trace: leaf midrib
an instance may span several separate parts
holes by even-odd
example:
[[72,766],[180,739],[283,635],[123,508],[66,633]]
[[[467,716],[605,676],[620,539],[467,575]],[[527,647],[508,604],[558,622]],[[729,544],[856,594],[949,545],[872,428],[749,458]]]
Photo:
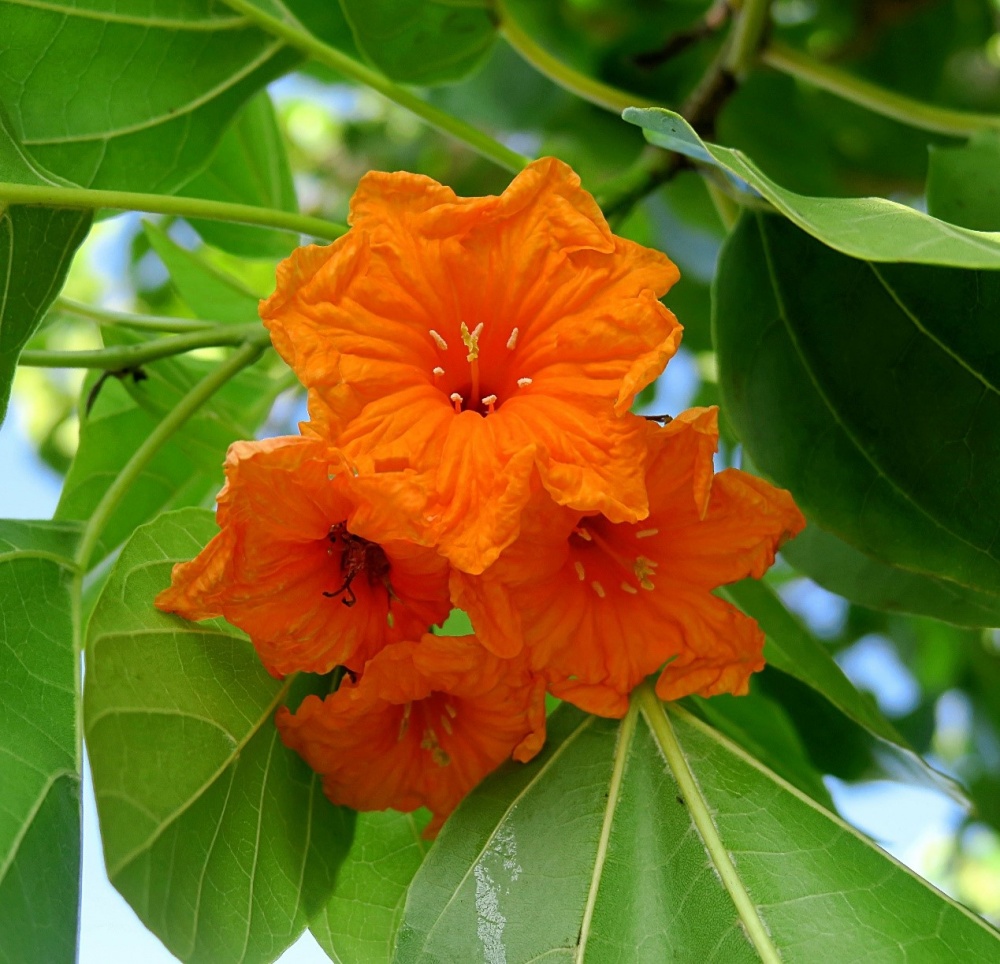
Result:
[[652,735],[674,776],[692,819],[710,859],[733,903],[750,941],[765,964],[780,964],[781,957],[720,836],[707,801],[704,797],[674,732],[665,708],[658,699],[649,683],[644,683],[634,692],[633,701],[638,703]]

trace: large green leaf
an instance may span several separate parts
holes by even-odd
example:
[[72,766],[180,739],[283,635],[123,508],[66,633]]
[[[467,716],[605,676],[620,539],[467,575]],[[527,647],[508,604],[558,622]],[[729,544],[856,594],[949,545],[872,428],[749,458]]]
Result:
[[476,789],[449,821],[412,883],[397,944],[397,962],[535,961],[782,961],[810,964],[848,960],[989,961],[1000,955],[998,936],[985,923],[926,884],[833,815],[776,776],[728,740],[678,707],[665,708],[643,687],[623,722],[598,719],[564,706],[550,720],[550,740],[540,757],[527,766],[509,765]]
[[679,114],[660,108],[627,108],[623,115],[626,120],[643,128],[646,138],[652,143],[716,167],[767,200],[780,212],[806,232],[833,248],[851,256],[877,262],[903,262],[991,269],[1000,269],[1000,233],[987,233],[954,226],[899,203],[878,197],[860,198],[809,197],[786,190],[766,176],[740,151],[704,142]]
[[339,0],[351,26],[357,46],[368,59],[390,78],[402,82],[426,85],[459,80],[481,63],[496,39],[498,19],[489,0],[475,0],[457,3],[452,0]]
[[[87,235],[92,219],[89,212],[32,206],[10,205],[0,200],[0,349],[0,424],[5,417],[14,374],[21,351],[40,324],[48,308],[60,291],[76,249]],[[0,181],[34,185],[57,184],[56,180],[26,155],[10,128],[9,122],[0,104]]]
[[352,847],[340,869],[333,897],[324,910],[310,925],[313,935],[332,960],[346,964],[388,964],[392,959],[395,936],[400,922],[407,890],[430,845],[420,835],[430,816],[426,811],[410,814],[386,811],[358,814]]
[[[261,92],[248,103],[225,133],[208,167],[183,186],[183,195],[259,206],[288,211],[298,211],[298,204],[284,141],[278,128],[272,104],[266,92]],[[206,242],[238,255],[250,257],[286,257],[298,243],[298,238],[289,232],[231,224],[226,222],[192,219],[191,223]]]
[[964,227],[982,231],[1000,231],[1000,132],[984,132],[971,139],[969,143],[961,147],[931,149],[927,185],[928,210],[935,216]]
[[121,7],[103,0],[70,0],[61,4],[16,0],[1,0],[0,15],[6,39],[0,50],[0,100],[12,114],[15,132],[32,155],[53,172],[88,187],[170,193],[205,165],[231,118],[251,95],[296,63],[298,56],[216,0],[157,0]]
[[92,617],[88,635],[84,707],[86,732],[108,875],[147,926],[183,961],[272,961],[328,902],[338,866],[350,843],[353,816],[325,801],[318,776],[281,743],[272,720],[277,707],[328,688],[326,678],[298,676],[279,681],[267,675],[246,638],[220,620],[196,625],[153,609],[153,596],[169,583],[172,564],[194,556],[215,531],[210,512],[186,508],[138,529],[117,561]]
[[756,467],[793,493],[802,509],[822,527],[883,562],[939,577],[979,591],[1000,596],[1000,389],[1000,330],[994,322],[1000,309],[1000,273],[903,265],[878,265],[840,255],[781,218],[759,214],[744,217],[722,251],[715,287],[714,323],[722,396],[729,418]]
[[888,565],[870,557],[813,523],[782,550],[786,561],[823,587],[860,605],[875,609],[928,616],[959,625],[993,627],[1000,626],[1000,598],[968,589],[955,583]]
[[74,616],[71,598],[75,569],[72,559],[79,531],[73,524],[0,521],[0,733],[0,960],[5,962],[38,961],[69,964],[74,961],[78,923],[80,840],[79,753],[76,723],[77,657],[74,644]]

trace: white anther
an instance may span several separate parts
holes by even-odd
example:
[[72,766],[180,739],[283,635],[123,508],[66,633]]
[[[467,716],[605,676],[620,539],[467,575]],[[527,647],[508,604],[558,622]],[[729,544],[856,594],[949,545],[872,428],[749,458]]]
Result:
[[637,539],[642,539],[652,537],[659,533],[659,528],[651,528],[639,531],[635,535]]
[[430,329],[429,334],[437,345],[442,351],[447,351],[448,347],[447,343],[443,337],[434,329]]
[[576,572],[578,577],[581,581],[585,580],[586,576],[584,568],[581,562],[575,560],[574,564],[574,568]]
[[490,395],[486,396],[481,399],[482,404],[489,406],[495,405],[497,401],[497,397],[494,393]]
[[591,582],[591,586],[599,598],[605,598],[606,594],[604,588],[600,582],[595,580]]
[[445,370],[440,366],[436,366],[436,367],[432,369],[432,373],[437,377],[441,377],[445,374]]
[[517,380],[517,385],[520,387],[525,387],[531,384],[533,380],[529,377],[522,377]]
[[517,342],[519,331],[518,327],[514,327],[506,343],[506,348],[512,351],[515,347]]
[[455,392],[449,396],[450,400],[452,403],[460,406],[463,402],[463,397],[459,393]]
[[633,586],[626,582],[621,582],[621,588],[626,592],[632,594],[638,594],[638,590]]

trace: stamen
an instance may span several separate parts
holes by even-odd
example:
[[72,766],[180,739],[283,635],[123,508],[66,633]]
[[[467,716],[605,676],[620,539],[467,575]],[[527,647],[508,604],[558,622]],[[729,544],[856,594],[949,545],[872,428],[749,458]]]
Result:
[[519,331],[518,327],[514,327],[506,343],[506,348],[512,351],[515,347],[517,342]]
[[479,390],[479,367],[478,363],[479,351],[479,338],[483,329],[482,321],[470,332],[466,324],[462,321],[460,329],[463,343],[468,349],[467,360],[470,364],[471,384],[471,397],[477,397]]
[[450,400],[452,403],[456,412],[461,412],[462,408],[463,398],[459,393],[455,392],[450,395]]
[[605,591],[601,583],[595,580],[591,582],[591,585],[598,597],[602,599],[606,597]]
[[585,580],[586,576],[584,568],[580,561],[574,561],[574,568],[580,580],[583,581]]
[[394,615],[391,611],[387,611],[386,617],[386,621],[389,628],[394,628],[395,622]]
[[644,556],[640,556],[636,558],[634,568],[635,575],[639,582],[641,588],[652,591],[655,588],[649,577],[655,574],[654,571],[658,564]]
[[582,539],[588,542],[592,542],[593,540],[592,534],[584,527],[578,527],[574,529],[574,533]]
[[442,749],[438,741],[436,734],[433,729],[428,727],[424,732],[423,738],[421,742],[421,748],[430,751],[434,763],[442,767],[450,764],[450,758],[446,752]]
[[497,396],[495,394],[491,394],[482,398],[481,403],[488,406],[488,413],[494,413],[497,400]]
[[532,378],[528,377],[524,377],[517,379],[517,385],[520,387],[525,387],[532,384]]
[[432,373],[437,377],[441,377],[445,374],[445,370],[440,366],[436,366],[436,367],[432,369]]
[[442,715],[440,719],[442,727],[449,736],[453,734],[453,728],[450,720],[447,715]]
[[402,741],[408,729],[412,706],[412,702],[407,702],[404,707],[397,738],[397,742]]
[[430,329],[429,334],[437,345],[442,351],[448,351],[448,345],[444,338],[434,329]]
[[444,707],[447,714],[453,719],[457,716],[457,711],[453,705],[447,702]]
[[638,590],[633,586],[626,582],[621,582],[621,589],[628,593],[633,594],[638,594]]
[[479,355],[479,346],[478,341],[483,329],[483,323],[479,323],[471,332],[463,321],[460,328],[463,344],[468,348],[469,352],[466,359],[471,363],[477,359]]
[[650,528],[635,533],[635,537],[638,539],[642,539],[652,537],[659,533],[659,528]]

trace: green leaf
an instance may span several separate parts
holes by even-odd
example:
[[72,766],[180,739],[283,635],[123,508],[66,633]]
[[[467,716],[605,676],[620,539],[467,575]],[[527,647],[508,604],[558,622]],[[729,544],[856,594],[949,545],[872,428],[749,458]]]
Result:
[[407,890],[430,845],[420,836],[430,814],[424,810],[413,814],[385,811],[358,814],[352,847],[340,869],[333,897],[324,910],[310,925],[313,935],[332,960],[345,963],[388,964],[392,959],[395,936],[400,922]]
[[84,703],[85,726],[108,875],[146,925],[183,961],[273,961],[327,903],[339,865],[350,843],[353,815],[326,802],[318,776],[281,743],[273,719],[277,707],[329,688],[325,677],[299,675],[279,681],[268,676],[245,637],[220,620],[196,624],[154,610],[153,596],[169,584],[172,564],[193,557],[216,531],[210,512],[186,508],[138,529],[116,563],[89,625]]
[[232,117],[258,89],[293,66],[299,56],[215,0],[153,0],[124,10],[100,0],[76,0],[63,4],[36,3],[31,0],[1,0],[0,9],[6,40],[0,51],[0,100],[12,114],[14,129],[31,154],[52,171],[85,187],[172,193],[206,163]]
[[342,8],[351,26],[358,49],[389,78],[400,82],[429,85],[459,80],[477,67],[485,58],[496,39],[498,18],[488,0],[456,3],[452,0],[340,0]]
[[927,209],[935,216],[960,226],[980,231],[1000,231],[1000,132],[984,132],[975,136],[965,146],[948,148],[931,147],[927,186]]
[[158,226],[148,221],[143,221],[143,230],[152,248],[161,259],[169,272],[172,284],[180,296],[197,317],[207,320],[245,324],[254,322],[259,318],[258,307],[259,298],[236,279],[209,264],[198,253],[181,248]]
[[873,699],[856,688],[832,657],[830,653],[786,607],[766,584],[758,580],[748,579],[725,587],[720,593],[757,621],[766,634],[765,657],[770,665],[804,683],[875,740],[874,753],[885,772],[894,778],[943,791],[965,805],[969,801],[956,783],[933,768],[917,754],[880,710]]
[[652,143],[721,169],[739,188],[748,186],[804,231],[844,254],[876,262],[906,262],[990,269],[1000,269],[1000,233],[990,234],[954,226],[901,204],[878,197],[860,198],[809,197],[786,190],[767,177],[740,151],[705,143],[680,115],[664,109],[626,108],[624,119],[643,128],[646,138]]
[[75,525],[0,520],[0,719],[0,961],[40,961],[69,964],[75,960],[78,923],[80,844],[79,756],[76,723],[77,656],[74,645],[74,617],[71,596],[75,570],[72,559],[79,531]]
[[994,322],[1000,309],[1000,273],[901,265],[878,265],[841,256],[779,217],[758,215],[744,217],[724,247],[715,284],[714,323],[722,397],[729,419],[754,463],[765,475],[792,491],[801,508],[820,526],[883,562],[942,578],[982,592],[1000,596],[1000,435],[1000,331]]
[[[128,460],[159,423],[160,417],[140,407],[119,382],[112,380],[103,385],[90,413],[84,416],[81,423],[79,446],[66,477],[54,517],[59,520],[87,520]],[[222,486],[221,468],[211,476],[199,471],[182,439],[173,439],[158,452],[124,495],[100,536],[98,558],[104,557],[127,538],[137,527],[165,509],[201,503]],[[85,382],[83,397],[89,395],[97,376]]]
[[623,722],[592,718],[564,706],[551,719],[550,741],[540,757],[527,766],[507,765],[473,792],[450,819],[412,883],[397,944],[396,961],[630,961],[635,960],[813,962],[857,960],[993,960],[1000,952],[997,936],[985,923],[935,890],[712,729],[675,705],[665,708],[643,686]]
[[812,522],[803,532],[783,548],[782,555],[791,565],[826,589],[867,608],[927,616],[958,625],[980,627],[1000,627],[1000,598],[961,587],[955,583],[888,565],[866,555]]
[[[246,204],[293,212],[299,209],[284,140],[279,131],[272,104],[266,92],[262,92],[249,102],[226,131],[208,167],[183,187],[183,195]],[[206,242],[234,254],[247,257],[280,258],[287,256],[299,243],[298,237],[288,232],[191,218],[190,223]]]
[[[0,348],[0,424],[6,415],[13,378],[21,351],[41,323],[49,307],[61,289],[76,249],[87,235],[93,216],[88,212],[32,206],[9,205],[0,200]],[[55,179],[27,157],[11,129],[6,115],[0,105],[0,181],[27,184],[57,184]]]

